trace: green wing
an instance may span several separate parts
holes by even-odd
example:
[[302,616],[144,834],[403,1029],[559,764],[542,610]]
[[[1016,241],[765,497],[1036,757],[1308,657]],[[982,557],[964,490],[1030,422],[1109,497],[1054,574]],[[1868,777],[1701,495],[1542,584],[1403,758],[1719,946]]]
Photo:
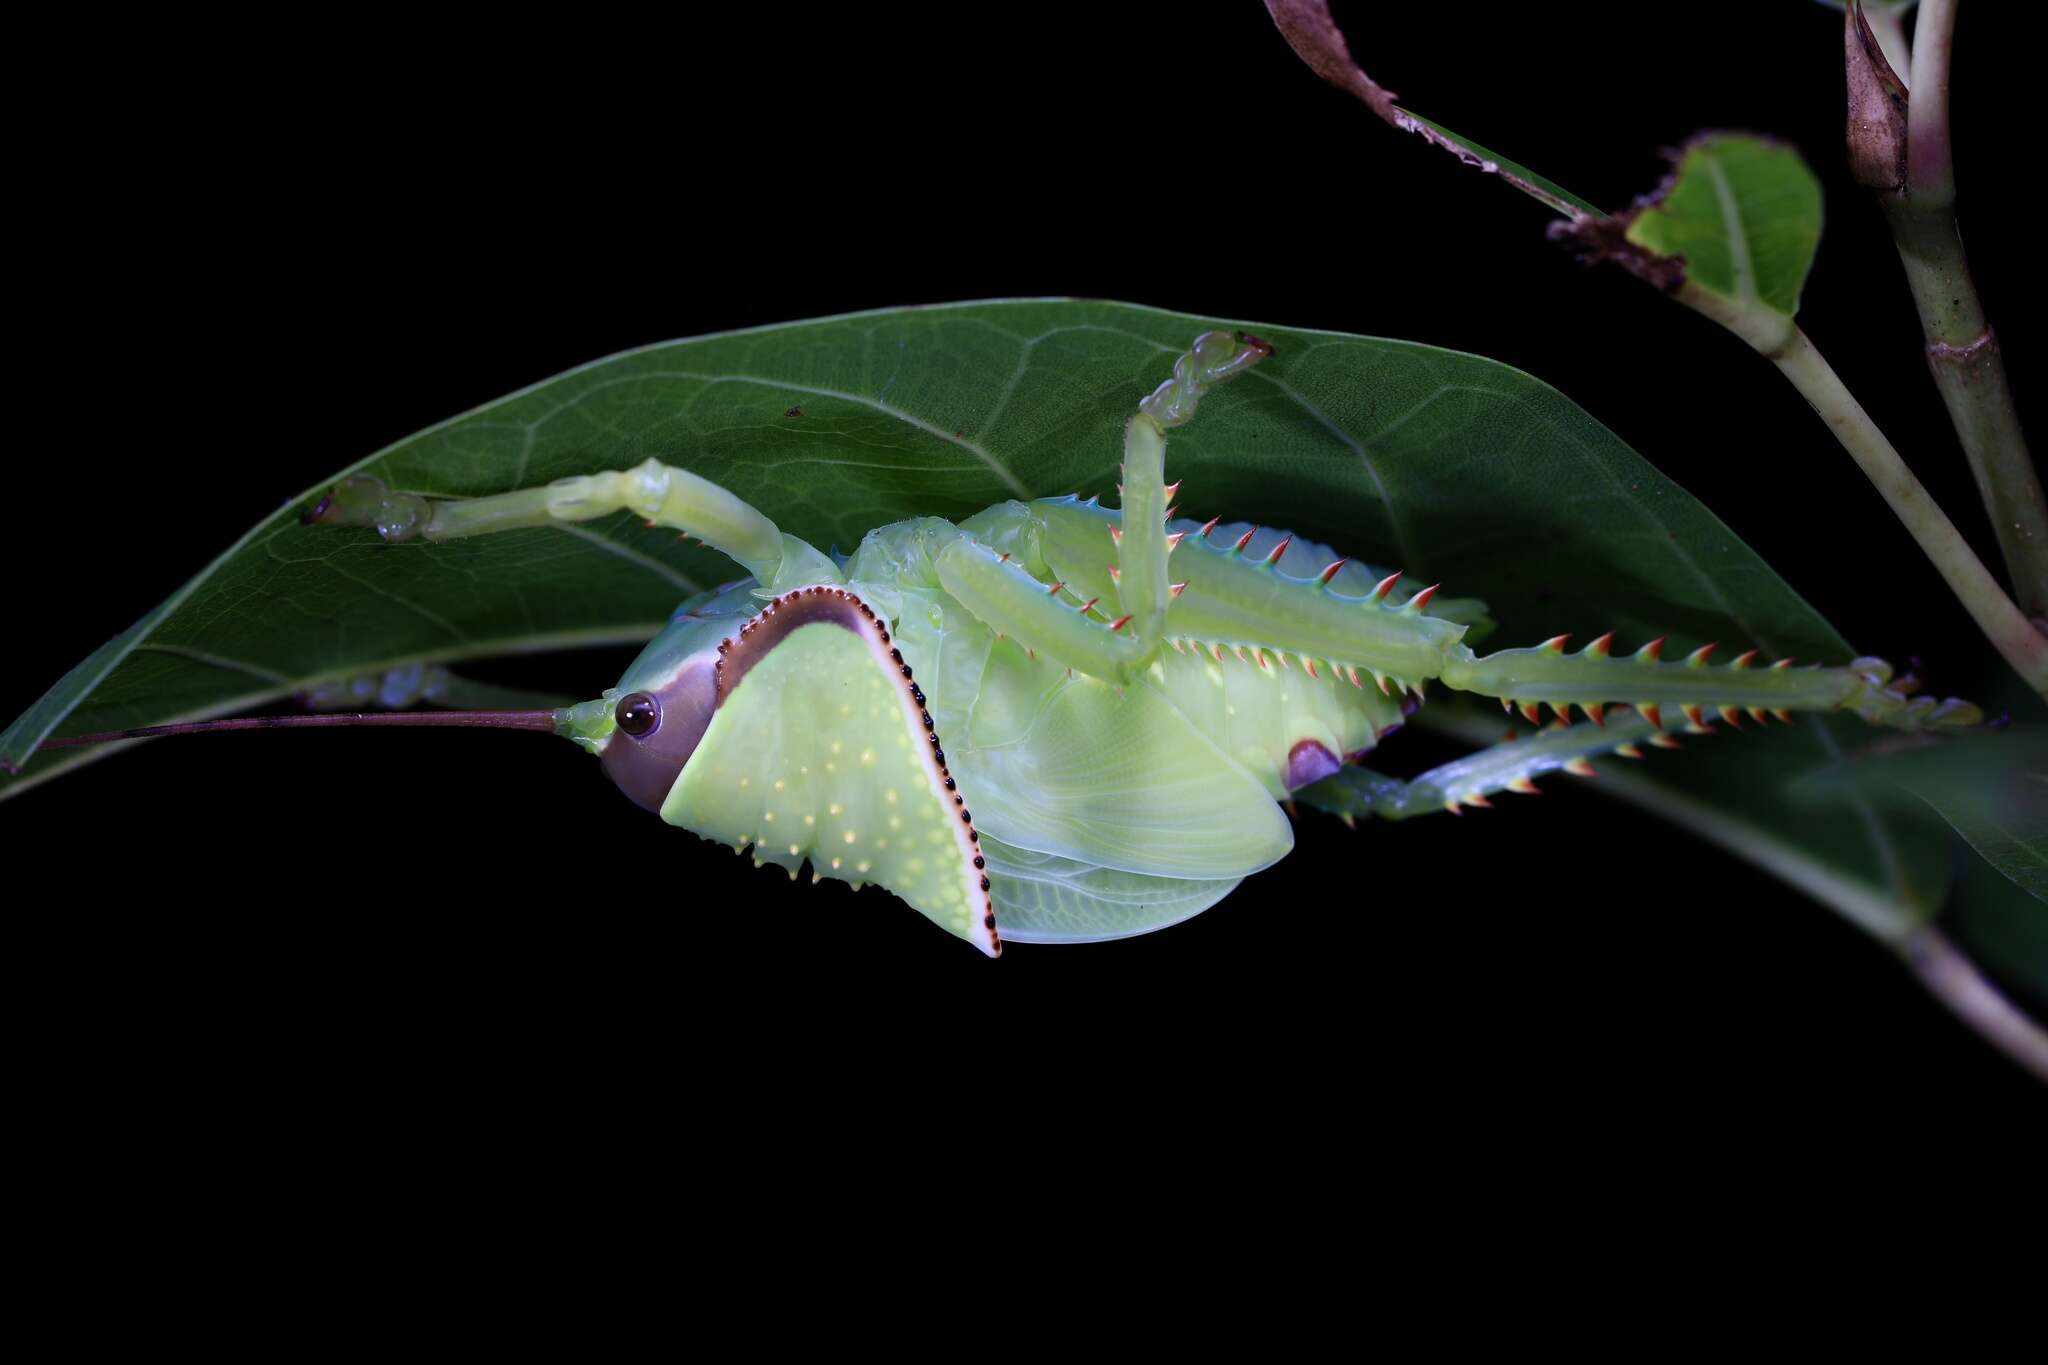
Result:
[[1272,864],[1292,849],[1292,827],[1260,782],[1198,730],[1147,680],[1121,690],[1031,656],[1013,640],[999,640],[943,591],[899,586],[896,642],[915,665],[953,766],[983,831],[1014,848],[1154,877],[1200,881],[1236,880]]
[[1003,937],[1008,941],[1034,943],[1086,943],[1134,936],[1174,925],[1209,908],[1239,885],[1239,878],[1198,880],[1152,877],[1014,848],[984,833],[981,843],[992,880]]

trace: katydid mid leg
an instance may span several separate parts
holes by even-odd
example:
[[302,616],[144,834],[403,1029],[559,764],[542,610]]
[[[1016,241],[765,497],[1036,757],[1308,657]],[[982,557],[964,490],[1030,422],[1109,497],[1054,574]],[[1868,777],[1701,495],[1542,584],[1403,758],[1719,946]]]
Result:
[[1272,354],[1272,347],[1255,337],[1211,330],[1177,360],[1173,376],[1144,399],[1126,427],[1118,518],[1108,526],[1114,554],[1108,573],[1116,610],[1104,610],[1100,596],[1077,594],[1067,583],[1042,581],[1005,554],[968,535],[950,543],[935,557],[943,586],[985,624],[1074,669],[1119,684],[1129,682],[1157,657],[1164,644],[1168,605],[1181,587],[1169,581],[1168,556],[1179,537],[1166,534],[1173,488],[1164,482],[1165,431],[1190,421],[1203,394]]
[[1128,625],[1140,647],[1140,668],[1149,663],[1163,645],[1167,606],[1174,594],[1168,571],[1169,541],[1164,527],[1173,510],[1169,505],[1179,484],[1165,485],[1164,458],[1167,430],[1192,420],[1201,396],[1211,388],[1236,376],[1273,353],[1270,345],[1251,335],[1211,331],[1198,336],[1191,349],[1177,360],[1173,375],[1144,399],[1126,429],[1120,500],[1120,518],[1116,533],[1117,563],[1112,575],[1123,611],[1116,625]]

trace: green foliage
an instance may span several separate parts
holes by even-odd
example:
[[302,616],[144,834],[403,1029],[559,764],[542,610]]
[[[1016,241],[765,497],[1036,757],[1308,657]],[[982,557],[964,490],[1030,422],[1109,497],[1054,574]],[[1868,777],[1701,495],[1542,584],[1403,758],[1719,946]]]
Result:
[[1696,137],[1683,148],[1668,187],[1627,226],[1627,242],[1661,257],[1683,260],[1685,281],[1744,310],[1763,309],[1789,322],[1798,310],[1801,291],[1818,249],[1822,216],[1820,185],[1797,152],[1780,143],[1748,134],[1708,133]]
[[2048,899],[2048,710],[2014,678],[2003,691],[1982,698],[1993,709],[2017,717],[2012,726],[1979,735],[1950,737],[1937,744],[1907,739],[1880,740],[1852,758],[1820,770],[1793,784],[1791,799],[1814,809],[1848,801],[1895,816],[1934,812],[1969,845],[1971,852],[1955,858],[1956,881],[1945,903],[1943,921],[1975,961],[2028,1000],[2036,1013],[2048,1009]]
[[[1114,492],[1121,429],[1138,400],[1208,320],[1102,301],[1012,301],[856,315],[657,345],[583,367],[402,441],[359,464],[400,488],[443,496],[485,494],[657,456],[718,481],[814,544],[851,549],[869,528],[918,513],[958,518],[1005,497]],[[1279,351],[1173,438],[1168,461],[1185,509],[1281,525],[1490,603],[1504,644],[1614,629],[1621,646],[1668,634],[1673,651],[1708,641],[1833,663],[1851,648],[1713,514],[1555,389],[1497,362],[1411,343],[1255,326]],[[0,753],[18,760],[43,737],[220,713],[410,659],[450,660],[650,635],[683,597],[734,572],[718,555],[622,518],[437,544],[383,545],[372,532],[300,526],[296,513],[328,486],[324,480],[63,680],[6,732]],[[1798,853],[1894,905],[1924,903],[1939,891],[1939,850],[1913,822],[1825,812],[1781,824],[1773,804],[1788,775],[1832,760],[1869,735],[1853,721],[1809,721],[1756,738],[1716,737],[1647,767],[1691,804],[1796,837]],[[70,750],[37,758],[2,794],[81,757]]]
[[[1575,195],[1399,107],[1355,62],[1324,0],[1266,0],[1281,33],[1312,71],[1366,104],[1377,116],[1507,180],[1564,216],[1548,233],[1590,261],[1614,261],[1736,335],[1771,360],[1804,395],[1897,513],[2003,657],[2037,694],[2048,696],[2039,636],[1795,323],[1804,284],[1817,252],[1822,224],[1822,187],[1795,151],[1763,137],[1707,132],[1688,141],[1664,184],[1623,213],[1609,218]],[[1837,824],[1834,850],[1822,852],[1818,831],[1787,802],[1784,784],[1742,764],[1695,759],[1674,782],[1657,772],[1620,774],[1604,788],[1687,826],[1809,891],[1881,938],[1897,940],[1942,899],[1948,879],[1932,870],[1940,849],[1914,814],[1935,808],[1991,863],[1965,860],[1949,916],[1977,952],[2022,986],[2037,1006],[2048,1002],[2047,926],[2036,898],[2047,844],[2039,761],[1989,745],[1951,759],[1937,749],[1918,761],[1914,784],[1837,782],[1836,795],[1866,816],[1885,793],[1913,789],[1912,813],[1895,802],[1883,830],[1869,815],[1864,841]],[[1938,219],[1932,236],[1910,216],[1893,215],[1930,341],[1969,342],[1985,330],[1952,221],[1948,218],[1947,53],[1953,6],[1931,6],[1914,79],[1939,99],[1913,103],[1914,151],[1906,157],[1904,91],[1896,80],[1873,81],[1850,29],[1848,109],[1852,167],[1863,184],[1892,190],[1917,166]],[[2027,571],[2024,530],[2042,519],[2042,501],[1993,344],[1971,387],[1935,368],[2025,603],[2040,577]],[[1875,42],[1898,73],[1907,69],[1903,16],[1917,0],[1863,0],[1861,40]],[[1423,721],[1483,743],[1490,719],[1439,705]],[[1355,791],[1327,782],[1343,812],[1373,791],[1369,774],[1346,774]],[[2000,1042],[2033,1069],[2048,1074],[2039,1034],[2023,1046]],[[1845,879],[1843,867],[1875,849],[1882,851],[1874,883],[1868,863]],[[1952,981],[1936,990],[1966,1017],[1971,1009]],[[1815,728],[1822,749],[1854,740]]]
[[1899,751],[1869,756],[1815,776],[1801,787],[1820,799],[1855,792],[1876,802],[1921,801],[1941,815],[1988,863],[2036,899],[2048,901],[2048,730],[2032,727],[1935,743],[1901,744]]

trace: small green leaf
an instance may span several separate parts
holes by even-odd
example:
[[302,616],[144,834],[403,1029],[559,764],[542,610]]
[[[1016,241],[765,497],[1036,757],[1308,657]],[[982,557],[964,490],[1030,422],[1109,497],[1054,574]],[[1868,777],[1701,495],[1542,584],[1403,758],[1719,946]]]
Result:
[[1709,133],[1697,136],[1681,150],[1669,186],[1636,213],[1626,230],[1627,242],[1661,259],[1682,264],[1682,280],[1743,310],[1764,310],[1783,319],[1787,329],[1798,310],[1801,291],[1817,250],[1821,229],[1821,190],[1817,179],[1794,149],[1779,143],[1749,134]]

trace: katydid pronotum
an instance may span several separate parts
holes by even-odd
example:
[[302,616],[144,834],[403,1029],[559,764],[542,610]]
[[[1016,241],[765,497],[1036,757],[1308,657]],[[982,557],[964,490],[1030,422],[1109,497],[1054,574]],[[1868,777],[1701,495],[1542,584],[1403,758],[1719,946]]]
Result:
[[[202,722],[55,740],[53,746],[198,729],[308,724],[464,724],[552,730],[591,751],[627,797],[667,821],[789,870],[882,887],[992,956],[1004,940],[1082,942],[1146,932],[1198,913],[1292,848],[1285,799],[1388,818],[1484,805],[1550,771],[1583,772],[1591,756],[1673,746],[1675,732],[1846,709],[1874,724],[1917,730],[1979,724],[1976,706],[1921,696],[1878,658],[1804,667],[1747,653],[1710,665],[1711,645],[1666,662],[1658,639],[1619,653],[1609,635],[1569,652],[1564,637],[1480,655],[1474,647],[1492,627],[1481,601],[1449,597],[1274,530],[1180,518],[1165,466],[1166,432],[1193,419],[1204,394],[1272,353],[1256,336],[1205,332],[1127,423],[1117,509],[1076,497],[998,504],[956,523],[927,516],[872,529],[850,555],[825,554],[707,479],[657,461],[476,499],[428,499],[360,473],[335,486],[305,517],[344,536],[370,528],[387,542],[438,541],[589,520],[624,510],[697,539],[735,561],[747,576],[690,600],[601,698],[559,710],[325,715]],[[1421,704],[1429,681],[1558,724],[1399,782],[1355,767]]]

